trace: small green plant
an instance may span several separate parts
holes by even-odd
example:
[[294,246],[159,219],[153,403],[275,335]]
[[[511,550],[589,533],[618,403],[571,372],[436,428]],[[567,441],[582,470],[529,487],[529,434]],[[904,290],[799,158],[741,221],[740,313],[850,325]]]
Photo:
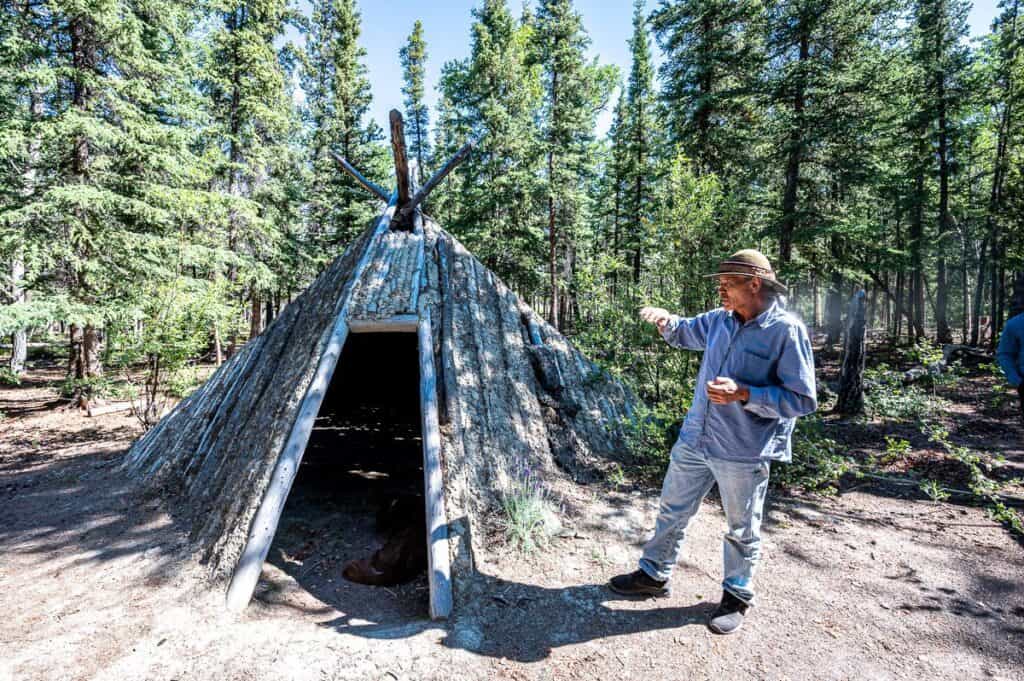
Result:
[[621,465],[615,464],[614,468],[607,473],[607,479],[610,484],[616,487],[622,486],[626,484],[626,477]]
[[20,386],[21,382],[20,376],[8,367],[2,367],[0,370],[0,386],[15,387]]
[[127,399],[132,396],[132,387],[123,381],[117,381],[106,375],[78,379],[68,376],[61,384],[60,393],[62,397],[69,398],[79,395],[84,396],[88,399],[96,398]]
[[666,464],[673,443],[678,434],[682,413],[663,403],[652,408],[642,404],[636,410],[629,419],[621,424],[624,430],[627,447],[632,455],[643,464],[658,466]]
[[987,501],[987,511],[992,518],[1003,524],[1013,532],[1024,535],[1024,522],[1019,512],[1006,506],[998,494],[1005,484],[989,476],[992,470],[992,463],[970,448],[955,444],[950,440],[948,431],[940,426],[933,425],[928,428],[930,441],[943,447],[949,456],[965,466],[969,474],[968,488],[974,495]]
[[943,355],[942,348],[923,338],[916,340],[915,345],[899,350],[901,358],[912,363],[927,366],[935,364],[944,359]]
[[514,472],[502,496],[502,505],[506,538],[512,547],[523,553],[531,553],[547,546],[550,539],[560,528],[555,507],[551,499],[548,487],[528,465],[524,464]]
[[910,442],[901,438],[889,436],[885,436],[886,446],[885,454],[882,457],[882,464],[890,464],[905,458],[910,452]]
[[950,495],[937,481],[929,479],[921,482],[919,486],[919,489],[934,502],[939,502],[948,499]]

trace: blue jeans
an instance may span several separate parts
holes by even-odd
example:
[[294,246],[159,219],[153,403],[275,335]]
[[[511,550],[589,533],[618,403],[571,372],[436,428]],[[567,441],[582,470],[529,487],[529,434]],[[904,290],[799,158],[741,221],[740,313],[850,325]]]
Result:
[[685,539],[686,530],[708,491],[717,481],[728,527],[724,537],[724,572],[723,589],[750,604],[753,599],[752,578],[760,556],[760,529],[769,476],[769,460],[741,462],[713,458],[677,441],[671,452],[669,465],[664,481],[654,536],[645,546],[639,565],[644,572],[658,580],[669,580]]

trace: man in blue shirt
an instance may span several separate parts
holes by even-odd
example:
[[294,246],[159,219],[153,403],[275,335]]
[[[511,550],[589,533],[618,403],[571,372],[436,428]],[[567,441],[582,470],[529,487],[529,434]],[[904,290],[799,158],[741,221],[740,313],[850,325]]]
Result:
[[686,529],[710,488],[717,482],[728,525],[724,538],[724,576],[722,601],[707,623],[714,633],[727,634],[738,630],[754,596],[751,579],[760,556],[760,527],[771,462],[791,460],[791,437],[797,417],[811,413],[817,408],[813,355],[805,326],[781,306],[786,289],[777,281],[768,259],[757,251],[748,249],[735,253],[719,265],[717,276],[722,307],[692,318],[680,318],[660,308],[643,308],[641,317],[657,326],[664,340],[674,347],[705,351],[692,404],[673,449],[663,485],[654,537],[645,545],[638,571],[612,578],[611,590],[628,595],[667,595],[669,580],[685,538]]
[[1010,386],[1017,389],[1020,407],[1020,416],[1022,424],[1024,424],[1024,311],[1018,311],[1019,313],[1009,319],[1005,325],[1001,334],[997,354],[998,362],[1004,373]]

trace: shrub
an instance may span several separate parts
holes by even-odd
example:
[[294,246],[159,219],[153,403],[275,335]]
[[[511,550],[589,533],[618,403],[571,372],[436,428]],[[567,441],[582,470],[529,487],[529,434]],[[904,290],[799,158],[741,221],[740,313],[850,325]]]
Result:
[[622,424],[628,449],[631,455],[643,465],[659,466],[667,463],[670,450],[678,434],[682,423],[680,410],[674,409],[664,403],[649,407],[641,403],[628,420]]
[[129,399],[136,393],[131,385],[123,381],[116,381],[106,375],[99,376],[77,379],[73,377],[67,377],[61,384],[60,393],[62,397],[71,398],[77,395],[84,396],[88,399],[96,398]]
[[0,370],[0,385],[4,386],[13,387],[19,386],[21,383],[21,379],[19,375],[7,367],[2,367]]
[[842,452],[840,445],[834,440],[824,435],[824,423],[819,416],[813,415],[798,420],[793,439],[793,457],[791,463],[773,466],[771,479],[774,485],[784,488],[797,488],[828,493],[836,493],[835,484],[841,477],[855,468],[855,462]]
[[868,415],[874,417],[918,422],[926,420],[937,412],[941,404],[940,400],[917,385],[903,385],[901,374],[891,370],[884,364],[876,368],[865,370],[865,381],[870,388],[865,394],[865,408]]
[[177,398],[182,399],[186,397],[202,384],[203,380],[200,376],[199,370],[194,366],[185,366],[171,373],[165,380],[164,388],[167,394]]

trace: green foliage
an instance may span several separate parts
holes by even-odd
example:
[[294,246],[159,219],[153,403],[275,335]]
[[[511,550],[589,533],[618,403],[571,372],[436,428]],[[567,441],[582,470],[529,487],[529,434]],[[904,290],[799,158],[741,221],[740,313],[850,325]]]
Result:
[[0,367],[0,386],[15,387],[21,385],[21,377],[16,373],[7,367]]
[[969,490],[980,499],[985,500],[989,514],[998,522],[1002,523],[1017,534],[1024,536],[1024,517],[1018,512],[1006,506],[998,494],[1006,484],[991,477],[993,465],[989,459],[965,446],[955,444],[950,440],[948,431],[940,426],[933,425],[928,428],[930,441],[944,448],[949,456],[967,468]]
[[540,476],[528,466],[524,464],[515,471],[502,494],[501,501],[504,514],[504,523],[506,539],[513,548],[524,553],[531,553],[547,546],[551,538],[560,528],[555,506],[551,499],[550,491]]
[[784,488],[797,488],[826,493],[835,493],[836,484],[842,476],[856,469],[856,465],[852,457],[844,451],[836,441],[825,435],[823,422],[817,414],[799,419],[793,437],[793,457],[790,463],[772,467],[772,484]]
[[309,256],[315,258],[320,268],[364,229],[377,210],[376,202],[341,169],[331,155],[332,151],[342,156],[372,180],[389,187],[387,154],[380,143],[384,136],[379,126],[368,118],[372,97],[364,59],[366,52],[359,44],[362,20],[353,0],[317,0],[313,5],[310,34],[307,40],[302,80],[305,96],[304,117],[308,132],[305,151],[311,164],[304,195],[311,249]]
[[927,367],[936,364],[944,358],[941,347],[923,338],[916,340],[914,344],[907,347],[899,349],[899,355],[902,360],[914,365],[919,365]]
[[865,370],[864,381],[871,388],[865,392],[865,410],[870,417],[878,418],[922,422],[934,415],[941,405],[941,400],[914,384],[903,385],[901,373],[890,370],[886,365],[882,364],[877,367]]
[[679,431],[680,421],[680,410],[667,403],[658,403],[652,408],[641,403],[626,422],[621,424],[630,454],[640,465],[660,474],[667,463],[670,450]]
[[930,479],[921,482],[919,488],[931,501],[936,502],[944,501],[950,497],[949,493],[943,488],[939,482]]
[[421,21],[417,20],[405,46],[400,51],[400,58],[403,68],[403,83],[402,92],[405,98],[405,125],[410,157],[416,159],[420,183],[425,182],[429,172],[427,165],[430,161],[429,110],[425,102],[425,76],[427,56],[427,50]]
[[885,452],[882,458],[882,463],[887,465],[902,460],[910,453],[911,449],[910,442],[904,439],[890,436],[885,436],[886,447]]
[[168,374],[164,382],[165,391],[168,395],[182,400],[202,384],[203,380],[198,369],[193,366],[185,366]]
[[60,384],[59,393],[63,398],[70,398],[81,395],[87,399],[99,398],[121,400],[132,398],[135,394],[133,387],[125,382],[107,375],[101,375],[77,379],[69,376]]

